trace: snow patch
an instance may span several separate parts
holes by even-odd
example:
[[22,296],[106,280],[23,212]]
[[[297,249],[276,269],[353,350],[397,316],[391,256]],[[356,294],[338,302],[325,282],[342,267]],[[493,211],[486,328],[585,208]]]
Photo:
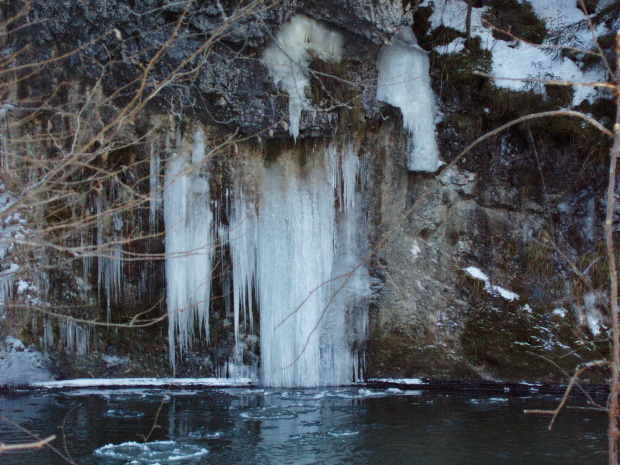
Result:
[[604,298],[604,294],[600,291],[593,291],[595,292],[590,292],[584,295],[584,306],[586,318],[586,322],[589,329],[593,336],[599,335],[604,324],[603,316],[598,303]]
[[[578,64],[566,57],[557,56],[552,49],[543,47],[552,44],[547,40],[542,44],[543,48],[538,46],[494,39],[491,28],[483,26],[482,17],[488,8],[472,8],[471,33],[473,37],[480,37],[482,48],[492,52],[492,75],[498,78],[494,80],[495,86],[518,90],[531,90],[542,95],[546,93],[543,82],[526,81],[530,79],[570,81],[580,83],[600,82],[606,78],[604,69],[593,69],[582,71]],[[583,48],[589,48],[592,43],[591,32],[585,28],[575,27],[587,18],[574,2],[567,4],[566,0],[531,0],[531,4],[535,13],[546,22],[547,28],[560,32],[569,28],[575,42]],[[443,25],[464,33],[466,29],[467,2],[462,0],[440,1],[424,0],[419,6],[433,5],[434,10],[429,20],[433,29]],[[574,86],[573,107],[585,100],[593,101],[598,92],[594,87],[582,86]],[[459,53],[463,48],[464,42],[463,38],[457,38],[451,43],[437,48],[438,53]]]
[[501,297],[509,301],[514,301],[519,299],[519,295],[502,287],[492,284],[489,277],[479,269],[475,267],[471,266],[463,269],[468,275],[475,279],[483,281],[485,290],[492,296]]
[[416,259],[419,254],[421,251],[421,249],[416,240],[414,240],[412,244],[411,252],[413,259]]
[[552,311],[552,314],[557,316],[561,318],[565,318],[566,316],[566,309],[565,309],[562,307],[558,307]]
[[0,386],[18,386],[25,385],[35,382],[39,382],[51,380],[52,376],[48,366],[46,357],[38,351],[28,348],[20,340],[10,336],[6,336],[4,343],[0,348]]

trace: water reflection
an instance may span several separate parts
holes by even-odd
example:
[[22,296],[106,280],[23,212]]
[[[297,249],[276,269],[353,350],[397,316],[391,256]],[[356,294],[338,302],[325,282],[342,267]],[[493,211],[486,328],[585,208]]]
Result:
[[[271,390],[236,388],[220,390],[80,390],[57,393],[13,393],[0,396],[0,414],[41,437],[55,434],[60,437],[54,444],[65,455],[70,454],[76,463],[87,465],[119,463],[242,464],[351,464],[362,465],[405,464],[444,465],[517,464],[530,463],[539,465],[606,464],[605,416],[599,413],[567,410],[561,414],[553,431],[547,431],[548,417],[522,414],[523,409],[552,407],[557,400],[551,397],[523,398],[516,397],[447,395],[417,391],[350,389]],[[2,454],[0,461],[3,465],[63,464],[67,462],[50,450]],[[27,436],[9,423],[0,422],[0,439],[6,443],[30,440]]]

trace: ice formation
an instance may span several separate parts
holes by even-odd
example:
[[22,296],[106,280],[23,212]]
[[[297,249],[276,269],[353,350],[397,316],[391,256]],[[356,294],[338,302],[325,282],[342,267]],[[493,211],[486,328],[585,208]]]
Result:
[[192,149],[189,155],[183,151],[173,155],[166,168],[166,180],[164,188],[164,211],[167,291],[167,304],[169,324],[169,349],[172,366],[175,366],[176,342],[182,354],[186,352],[194,341],[196,324],[208,337],[209,331],[209,320],[208,316],[211,288],[211,272],[215,247],[214,240],[213,215],[211,211],[208,179],[201,171],[199,166],[205,156],[204,134],[200,129],[195,132]]
[[[322,156],[317,155],[302,168],[294,156],[286,154],[264,170],[260,188],[259,215],[244,237],[254,239],[256,259],[255,270],[243,268],[253,264],[236,262],[233,255],[233,268],[241,268],[242,286],[251,281],[247,277],[254,275],[260,312],[261,344],[261,372],[263,384],[271,386],[309,386],[345,384],[357,379],[361,371],[361,354],[355,344],[364,340],[366,327],[366,299],[369,287],[368,275],[364,268],[357,268],[363,249],[363,227],[361,223],[361,207],[356,189],[359,172],[359,159],[351,145],[340,151],[330,145]],[[254,217],[246,217],[246,221],[251,224]],[[252,256],[251,251],[241,255]],[[252,246],[249,240],[244,245]]]
[[384,45],[379,52],[377,65],[378,69],[377,100],[385,102],[400,109],[403,116],[403,124],[408,133],[408,170],[415,171],[435,172],[440,165],[434,122],[434,96],[430,85],[429,66],[429,60],[426,52],[419,47],[411,29],[405,28],[399,32],[392,45]]
[[296,140],[299,134],[299,126],[302,110],[310,108],[310,104],[306,96],[306,91],[309,86],[309,79],[308,66],[311,54],[321,59],[337,61],[341,60],[343,38],[340,33],[330,30],[317,21],[300,14],[292,17],[290,21],[283,26],[276,38],[266,49],[263,56],[263,61],[267,64],[275,86],[281,85],[282,89],[289,95],[289,132]]
[[[213,261],[213,247],[216,240],[228,249],[232,271],[220,276],[225,295],[229,286],[233,297],[231,308],[234,317],[235,349],[230,361],[221,370],[221,375],[250,377],[254,368],[244,362],[245,343],[253,338],[253,315],[257,304],[260,316],[261,379],[264,384],[271,386],[309,386],[345,384],[360,379],[363,366],[362,346],[366,334],[369,281],[367,270],[358,264],[366,252],[359,179],[362,169],[355,147],[348,145],[341,149],[331,146],[317,152],[302,164],[297,149],[287,153],[254,174],[258,196],[247,196],[242,186],[235,186],[229,194],[227,225],[210,212],[208,184],[199,172],[190,172],[193,165],[183,156],[175,156],[168,162],[164,201],[166,233],[166,266],[168,297],[170,355],[173,365],[176,344],[182,353],[188,349],[194,337],[194,328],[198,323],[208,335],[209,294]],[[204,150],[198,136],[194,144],[194,152]]]
[[63,345],[66,349],[79,355],[86,355],[90,346],[91,326],[83,324],[77,323],[71,320],[63,320],[60,324],[60,337]]

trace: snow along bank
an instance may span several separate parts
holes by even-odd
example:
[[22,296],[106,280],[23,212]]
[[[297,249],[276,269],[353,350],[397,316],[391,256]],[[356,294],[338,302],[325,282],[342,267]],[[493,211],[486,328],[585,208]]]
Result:
[[0,387],[5,386],[17,386],[26,385],[38,382],[44,382],[53,379],[46,357],[38,351],[28,348],[19,340],[8,335],[0,348]]
[[228,378],[118,378],[114,379],[77,379],[58,381],[30,382],[28,386],[37,388],[54,389],[84,388],[135,387],[169,388],[188,387],[221,387],[244,386],[251,384],[251,380],[247,378],[232,379]]

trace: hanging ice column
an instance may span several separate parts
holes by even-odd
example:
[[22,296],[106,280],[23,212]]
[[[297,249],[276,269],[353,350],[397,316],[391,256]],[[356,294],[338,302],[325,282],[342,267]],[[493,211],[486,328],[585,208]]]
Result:
[[169,324],[169,352],[173,369],[175,365],[176,340],[181,354],[186,352],[194,340],[194,329],[196,325],[204,331],[207,338],[209,333],[209,320],[208,316],[211,290],[211,274],[214,250],[213,215],[210,208],[209,187],[208,179],[200,172],[200,164],[205,156],[205,145],[203,131],[199,130],[195,132],[190,161],[186,159],[187,153],[176,154],[168,161],[164,191],[164,207],[167,295],[167,305]]
[[[329,146],[323,154],[316,154],[302,167],[295,153],[284,154],[264,171],[260,184],[259,215],[244,213],[245,225],[236,245],[231,233],[231,247],[238,250],[232,256],[235,273],[235,292],[246,297],[255,284],[260,314],[261,368],[262,381],[266,386],[291,387],[347,384],[360,378],[363,353],[360,349],[366,335],[367,307],[366,300],[369,294],[369,278],[365,267],[357,267],[365,252],[366,232],[362,220],[360,195],[357,189],[360,172],[358,156],[350,146],[341,151]],[[238,206],[238,211],[253,211]],[[248,261],[248,257],[254,258],[255,247],[255,262]]]
[[312,108],[305,94],[309,86],[309,79],[308,66],[310,59],[309,51],[315,56],[324,60],[340,61],[342,52],[342,35],[337,32],[330,30],[317,21],[300,14],[292,17],[290,21],[283,26],[276,38],[266,49],[263,56],[264,61],[268,66],[275,85],[281,85],[283,90],[289,94],[289,111],[290,119],[289,132],[296,140],[299,134],[299,126],[302,110]]
[[403,124],[408,133],[408,170],[434,172],[440,167],[434,122],[434,96],[430,85],[429,66],[429,60],[425,51],[419,47],[411,29],[405,28],[394,38],[394,43],[390,45],[384,45],[380,51],[377,64],[378,68],[377,100],[385,102],[400,109],[403,116]]

